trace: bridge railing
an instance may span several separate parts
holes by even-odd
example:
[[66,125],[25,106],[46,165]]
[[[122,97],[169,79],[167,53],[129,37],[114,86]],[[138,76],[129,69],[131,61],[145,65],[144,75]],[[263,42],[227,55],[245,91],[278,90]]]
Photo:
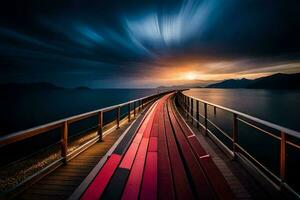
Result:
[[[43,151],[54,145],[58,148],[55,152],[61,153],[55,157],[55,161],[50,164],[27,179],[16,186],[20,186],[46,171],[50,171],[62,164],[67,162],[96,142],[102,140],[103,135],[119,128],[121,124],[132,121],[137,115],[140,112],[154,101],[165,94],[172,91],[167,91],[137,99],[123,103],[85,113],[73,116],[49,123],[25,130],[3,136],[0,137],[0,150],[5,149],[6,158],[12,158],[14,154],[21,153],[21,157],[7,163],[0,167],[0,171],[4,168],[10,168],[6,166],[14,165],[33,156],[29,155],[24,148],[33,148],[33,155]],[[94,134],[85,141],[76,146],[76,148],[71,147],[70,141],[74,136],[73,131],[74,125],[79,125],[75,123],[83,123],[91,118],[97,121],[95,126],[89,128]],[[35,150],[34,144],[41,142],[45,142],[40,140],[52,140],[52,143],[46,145],[39,149]],[[87,131],[83,130],[79,137],[86,135]],[[2,157],[1,164],[6,159]],[[0,190],[0,194],[4,191]],[[22,147],[23,144],[26,147]]]
[[[220,144],[223,149],[231,154],[232,158],[241,157],[246,158],[252,164],[270,181],[275,184],[277,189],[281,191],[286,190],[299,198],[299,172],[298,170],[300,166],[300,132],[295,131],[246,114],[235,110],[231,109],[200,99],[178,92],[177,95],[177,102],[183,109],[188,119],[192,119],[192,122],[196,122],[196,127],[202,127],[204,131],[204,134],[210,136]],[[287,159],[289,157],[291,166],[289,172],[289,177],[287,177]],[[266,160],[270,159],[275,154],[272,164],[269,164]],[[276,149],[272,149],[272,147],[279,147]],[[268,152],[263,151],[264,147]],[[259,143],[264,143],[261,147]],[[250,141],[251,139],[255,138],[254,141]],[[271,138],[276,141],[270,141]]]

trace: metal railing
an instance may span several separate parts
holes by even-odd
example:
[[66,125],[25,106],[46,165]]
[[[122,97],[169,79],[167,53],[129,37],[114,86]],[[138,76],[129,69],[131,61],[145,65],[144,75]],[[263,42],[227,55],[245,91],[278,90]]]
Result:
[[[12,168],[9,166],[17,166],[17,163],[21,162],[41,153],[46,150],[55,145],[59,145],[57,149],[58,157],[52,160],[39,170],[21,180],[14,186],[4,191],[0,191],[0,199],[3,197],[13,197],[29,185],[38,180],[61,165],[66,163],[97,142],[102,140],[103,134],[108,134],[117,129],[123,124],[131,122],[140,113],[152,103],[156,100],[164,95],[174,91],[165,91],[156,94],[133,100],[123,103],[85,113],[73,116],[25,130],[6,135],[0,137],[0,149],[4,149],[7,148],[12,150],[11,153],[14,154],[15,149],[19,144],[24,145],[24,141],[27,144],[32,144],[31,138],[32,139],[47,140],[50,135],[54,136],[55,134],[59,134],[58,142],[53,143],[36,150],[35,152],[23,155],[23,153],[21,158],[17,158],[8,163],[3,167],[7,168]],[[89,128],[80,132],[80,134],[72,135],[72,125],[83,122],[89,119],[95,119],[95,125],[92,126],[88,125]],[[74,148],[72,141],[75,139],[74,136],[80,138],[90,133],[92,137],[88,137],[81,142]],[[36,138],[40,136],[47,136],[44,134],[50,134],[48,137]],[[38,162],[38,160],[33,159],[33,162]]]
[[[177,101],[182,108],[186,114],[186,116],[196,122],[197,127],[201,126],[204,130],[204,134],[207,135],[208,133],[216,138],[219,143],[227,150],[231,153],[234,159],[238,153],[243,153],[250,162],[269,175],[277,182],[276,184],[280,190],[286,189],[299,198],[300,196],[295,190],[290,187],[286,180],[287,146],[288,145],[294,148],[296,148],[300,156],[300,144],[298,143],[300,138],[300,132],[295,131],[254,117],[222,106],[218,105],[187,95],[186,95],[181,92],[177,92]],[[280,149],[278,157],[280,162],[279,165],[279,175],[277,175],[260,162],[244,148],[239,143],[237,139],[239,134],[238,123],[242,123],[279,141],[280,145],[279,147]],[[213,115],[216,115],[217,109],[227,112],[232,115],[232,123],[231,127],[232,133],[228,134],[208,117],[208,105],[213,109]],[[220,132],[223,136],[229,140],[232,146],[228,148],[223,142],[219,140],[213,132],[209,129],[209,125],[210,125]],[[204,104],[203,109],[203,114],[200,113],[200,103]],[[278,131],[279,134],[276,134],[266,129],[269,129],[267,128]],[[200,116],[203,120],[202,124],[200,120]],[[287,137],[291,138],[288,141]],[[265,129],[260,126],[266,127]]]
[[102,140],[103,126],[103,114],[106,112],[113,111],[115,110],[116,129],[118,129],[120,125],[121,117],[121,108],[126,107],[128,108],[128,112],[127,117],[130,123],[132,116],[136,116],[137,112],[141,110],[148,104],[165,94],[171,92],[169,91],[160,93],[148,96],[130,101],[116,105],[100,109],[85,113],[66,118],[39,126],[25,130],[3,136],[0,137],[0,148],[18,142],[50,131],[61,127],[61,141],[60,139],[61,147],[61,156],[66,162],[68,159],[68,146],[69,128],[70,124],[95,116],[98,116],[98,122],[97,129],[98,137],[97,139],[101,141]]

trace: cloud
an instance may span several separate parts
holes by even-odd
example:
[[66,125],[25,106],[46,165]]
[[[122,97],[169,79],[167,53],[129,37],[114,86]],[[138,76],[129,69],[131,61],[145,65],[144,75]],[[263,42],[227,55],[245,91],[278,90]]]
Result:
[[299,7],[290,1],[282,10],[281,0],[270,3],[257,0],[250,1],[214,0],[175,0],[162,2],[157,0],[142,2],[135,0],[124,0],[117,4],[113,1],[87,1],[81,0],[71,3],[67,3],[62,1],[44,0],[42,5],[33,0],[29,0],[26,7],[19,4],[20,11],[16,10],[13,2],[9,2],[0,9],[4,17],[0,21],[0,33],[1,81],[14,81],[18,80],[31,81],[32,77],[61,82],[65,81],[64,76],[68,76],[68,83],[85,82],[98,83],[105,87],[109,86],[114,82],[124,81],[132,85],[136,84],[146,86],[178,80],[182,73],[195,72],[201,77],[223,78],[225,76],[243,76],[249,74],[257,74],[283,72],[298,72],[300,38],[295,33],[299,33],[299,13],[295,9]]

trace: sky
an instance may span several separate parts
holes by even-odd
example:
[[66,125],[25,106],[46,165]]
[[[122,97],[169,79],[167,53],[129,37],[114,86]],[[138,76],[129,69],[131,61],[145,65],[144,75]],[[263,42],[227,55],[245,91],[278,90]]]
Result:
[[2,0],[0,6],[0,83],[15,82],[49,82],[62,86],[69,87],[86,86],[96,88],[134,88],[176,85],[188,83],[208,84],[220,80],[234,78],[255,78],[276,73],[295,73],[300,72],[300,0],[293,0],[157,0],[136,0],[132,1],[124,0],[17,0]]

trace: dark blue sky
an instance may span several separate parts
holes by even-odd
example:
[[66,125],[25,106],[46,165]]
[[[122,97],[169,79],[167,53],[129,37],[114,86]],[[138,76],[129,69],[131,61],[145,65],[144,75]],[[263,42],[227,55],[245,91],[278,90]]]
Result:
[[280,1],[272,0],[206,0],[130,1],[124,0],[120,1],[112,0],[107,1],[93,0],[27,0],[3,0],[0,6],[0,74],[1,82],[22,82],[47,81],[69,87],[84,85],[94,87],[149,87],[168,84],[178,84],[188,80],[216,80],[226,78],[257,77],[278,72],[300,72],[300,40],[299,36],[300,24],[300,1],[284,0]]

